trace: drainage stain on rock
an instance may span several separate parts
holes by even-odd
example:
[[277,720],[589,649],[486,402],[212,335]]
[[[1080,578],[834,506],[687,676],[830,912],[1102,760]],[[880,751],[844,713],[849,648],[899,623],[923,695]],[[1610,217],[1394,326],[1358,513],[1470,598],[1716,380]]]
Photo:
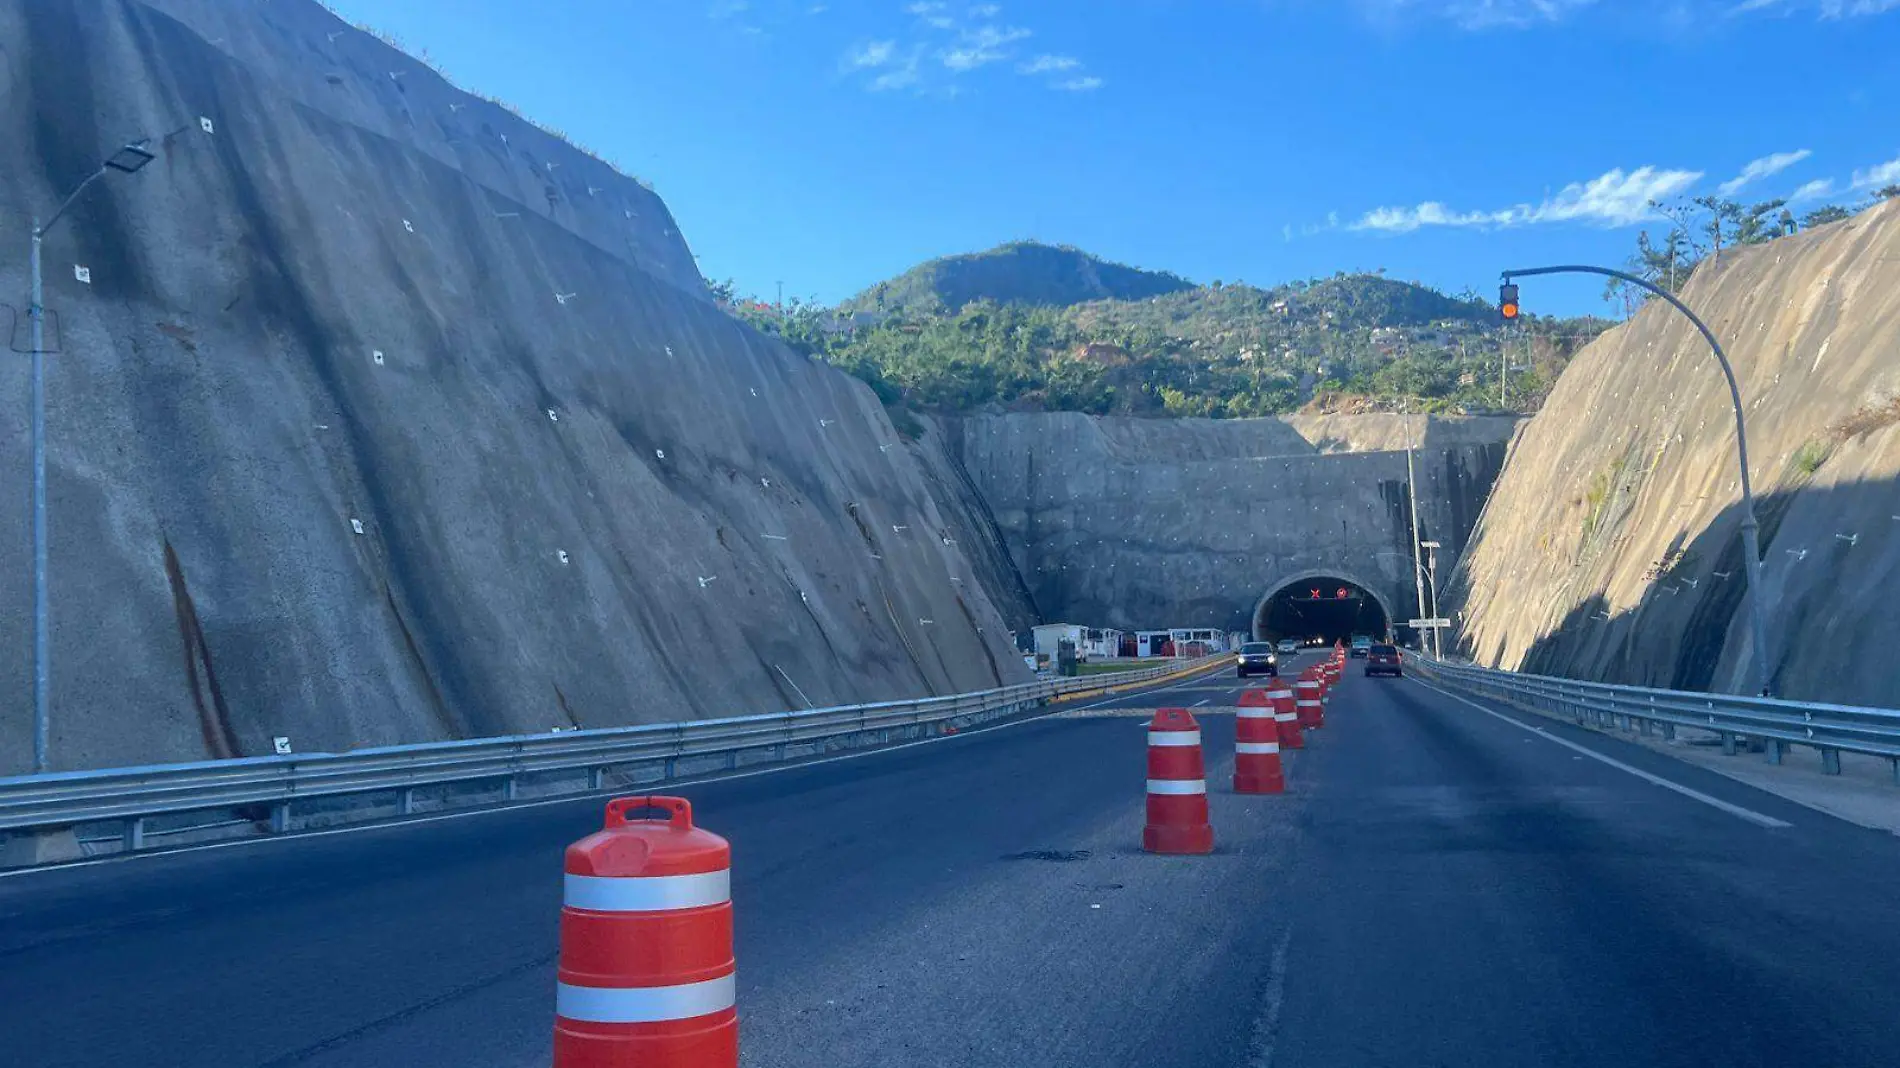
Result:
[[1006,855],[1001,859],[1010,861],[1019,860],[1032,860],[1052,862],[1074,862],[1084,860],[1091,856],[1090,850],[1065,851],[1055,850],[1033,850],[1024,852]]

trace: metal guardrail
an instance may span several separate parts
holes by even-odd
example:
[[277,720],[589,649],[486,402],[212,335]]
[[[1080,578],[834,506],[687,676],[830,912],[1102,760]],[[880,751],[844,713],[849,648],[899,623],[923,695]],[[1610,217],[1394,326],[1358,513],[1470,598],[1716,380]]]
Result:
[[1693,728],[1719,735],[1724,752],[1732,755],[1749,740],[1761,741],[1769,763],[1780,764],[1788,746],[1799,745],[1819,750],[1824,772],[1839,775],[1841,752],[1867,753],[1889,759],[1896,783],[1900,785],[1900,710],[1805,702],[1735,695],[1698,693],[1599,683],[1489,669],[1407,653],[1415,668],[1424,676],[1462,690],[1564,716],[1584,725],[1649,733],[1652,729],[1673,740],[1676,728]]
[[723,756],[725,768],[736,770],[747,751],[767,754],[759,763],[787,760],[790,747],[810,746],[814,755],[829,743],[878,745],[939,733],[947,726],[987,722],[1066,698],[1102,693],[1200,671],[1227,658],[1218,656],[1135,671],[1049,680],[960,695],[698,721],[317,753],[58,773],[0,778],[0,834],[34,834],[124,820],[123,848],[132,851],[146,846],[147,819],[184,813],[251,809],[275,834],[293,830],[291,804],[367,794],[395,795],[395,815],[414,814],[418,789],[461,784],[500,784],[483,803],[502,804],[517,800],[517,783],[539,773],[586,772],[585,787],[577,783],[564,792],[574,795],[603,790],[615,769],[658,770],[658,777],[641,780],[642,786],[678,778],[681,763]]

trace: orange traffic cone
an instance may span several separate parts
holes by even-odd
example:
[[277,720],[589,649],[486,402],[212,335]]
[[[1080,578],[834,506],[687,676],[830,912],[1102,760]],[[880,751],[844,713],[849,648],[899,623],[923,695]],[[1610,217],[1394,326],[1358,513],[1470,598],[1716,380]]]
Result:
[[1213,834],[1209,819],[1200,731],[1197,722],[1185,708],[1159,709],[1149,724],[1147,770],[1147,815],[1142,847],[1147,852],[1174,854],[1205,854],[1213,851]]
[[[607,804],[605,827],[566,850],[553,1053],[553,1068],[624,1068],[635,1065],[674,1068],[736,1068],[738,1061],[729,844],[722,838],[693,826],[689,802],[677,797],[645,796],[614,799]],[[667,819],[628,819],[652,807],[668,813]]]
[[1274,710],[1279,733],[1279,740],[1283,749],[1300,749],[1304,747],[1303,734],[1298,716],[1294,689],[1287,681],[1277,679],[1267,693]]
[[[1243,693],[1240,705],[1237,709],[1235,764],[1233,786],[1236,793],[1249,794],[1281,793],[1285,788],[1280,749],[1278,725],[1270,702],[1262,690],[1250,690]],[[1249,695],[1258,695],[1258,699],[1250,704],[1247,699]]]
[[1295,685],[1296,695],[1296,709],[1299,723],[1302,728],[1315,729],[1323,727],[1323,706],[1321,700],[1321,683],[1318,678],[1316,669],[1307,669]]

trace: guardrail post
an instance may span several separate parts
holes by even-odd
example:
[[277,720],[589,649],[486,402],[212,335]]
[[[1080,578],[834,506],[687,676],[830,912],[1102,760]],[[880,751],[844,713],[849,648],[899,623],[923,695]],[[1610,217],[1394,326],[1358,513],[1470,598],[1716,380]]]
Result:
[[728,750],[725,755],[725,762],[726,770],[735,771],[738,769],[738,750]]
[[1888,757],[1892,780],[1896,785],[1900,785],[1900,757]]
[[409,816],[415,813],[415,792],[413,788],[405,788],[398,792],[397,812],[399,816]]
[[517,797],[517,778],[513,775],[509,775],[503,780],[502,796],[504,801],[514,801]]
[[1675,741],[1676,737],[1675,725],[1672,722],[1664,721],[1659,724],[1662,737],[1666,740],[1671,742]]
[[786,758],[787,747],[785,743],[780,743],[773,746],[773,758],[775,762],[784,762]]
[[133,817],[125,822],[123,833],[123,847],[126,852],[133,852],[140,850],[144,847],[145,827],[145,821],[143,817]]
[[290,802],[280,802],[271,805],[269,816],[269,829],[271,833],[278,834],[286,833],[290,826]]
[[[588,787],[590,791],[599,791],[605,788],[606,767],[595,766],[588,769]],[[669,779],[673,777],[673,760],[669,757],[665,764],[665,776]]]
[[1768,764],[1777,765],[1783,763],[1784,743],[1778,738],[1767,738],[1765,746],[1765,759]]
[[1720,735],[1722,743],[1723,754],[1731,756],[1735,755],[1737,751],[1737,741],[1735,733],[1730,731],[1721,731]]
[[1824,747],[1821,751],[1823,773],[1830,775],[1841,775],[1840,750]]

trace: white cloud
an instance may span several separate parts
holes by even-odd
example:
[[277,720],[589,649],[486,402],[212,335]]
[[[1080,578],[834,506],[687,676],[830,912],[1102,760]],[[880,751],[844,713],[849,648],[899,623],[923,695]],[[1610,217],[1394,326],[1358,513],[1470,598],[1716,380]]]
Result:
[[1008,46],[1031,36],[1031,31],[1018,27],[1001,27],[994,25],[984,25],[962,32],[956,43],[939,53],[943,65],[954,71],[967,71],[1009,58]]
[[1812,11],[1824,19],[1836,19],[1878,14],[1900,10],[1900,0],[1746,0],[1730,9],[1730,14],[1735,14],[1765,11],[1787,14],[1799,11]]
[[955,27],[955,20],[946,13],[948,4],[936,0],[919,0],[908,5],[904,10],[933,28],[947,30]]
[[1627,172],[1618,167],[1588,182],[1572,183],[1535,206],[1527,204],[1487,211],[1458,211],[1432,200],[1413,207],[1380,207],[1368,212],[1349,227],[1355,230],[1405,234],[1426,227],[1505,228],[1552,223],[1577,222],[1604,227],[1629,226],[1653,216],[1652,202],[1663,200],[1685,191],[1703,176],[1701,172],[1643,167]]
[[1807,13],[1822,19],[1838,19],[1880,14],[1900,10],[1900,0],[1678,0],[1669,6],[1655,0],[1619,4],[1595,0],[1355,0],[1355,6],[1374,22],[1389,24],[1418,19],[1439,19],[1469,30],[1523,29],[1560,23],[1578,14],[1624,8],[1650,7],[1667,17],[1692,20],[1704,16],[1768,13],[1783,15]]
[[1776,153],[1756,159],[1747,164],[1736,177],[1719,185],[1718,192],[1724,196],[1731,196],[1746,186],[1759,180],[1779,173],[1811,156],[1811,150],[1803,149],[1793,151]]
[[1073,71],[1081,67],[1080,61],[1074,57],[1059,55],[1044,54],[1018,66],[1018,72],[1027,75]]
[[1817,179],[1806,183],[1794,191],[1788,198],[1791,203],[1797,203],[1817,199],[1831,195],[1835,188],[1835,183],[1830,179]]
[[1470,30],[1483,30],[1500,28],[1522,28],[1561,21],[1572,12],[1594,6],[1599,0],[1358,0],[1358,6],[1377,22],[1396,22],[1409,17],[1439,18]]
[[1048,52],[1022,57],[1022,43],[1036,35],[1031,29],[998,21],[1004,9],[999,3],[966,3],[962,0],[909,0],[900,10],[912,20],[908,31],[893,38],[861,45],[846,54],[842,65],[846,71],[863,71],[875,74],[862,84],[870,90],[913,89],[923,95],[956,96],[952,82],[980,69],[1009,62],[1021,76],[1041,77],[1049,89],[1085,93],[1103,87],[1104,79],[1086,73],[1084,62],[1073,56]]
[[855,50],[846,57],[846,66],[851,69],[862,69],[882,67],[890,63],[896,54],[896,42],[892,40],[881,40],[868,43]]
[[921,67],[922,49],[914,49],[894,65],[888,65],[869,84],[869,88],[874,91],[886,91],[909,88],[918,85],[921,80]]
[[1855,170],[1852,179],[1852,187],[1857,190],[1867,190],[1880,188],[1900,182],[1900,158],[1895,159],[1863,170]]

